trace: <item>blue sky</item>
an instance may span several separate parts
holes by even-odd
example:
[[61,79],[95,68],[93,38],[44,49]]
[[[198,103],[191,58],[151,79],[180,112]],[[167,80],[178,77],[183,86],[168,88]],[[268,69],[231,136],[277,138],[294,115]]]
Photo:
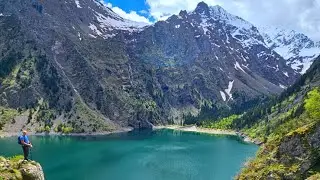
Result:
[[134,11],[138,12],[142,10],[146,10],[147,12],[148,8],[146,4],[145,1],[146,0],[129,0],[131,1],[125,0],[105,0],[106,3],[111,3],[112,5],[117,7],[121,7],[121,9],[127,12]]
[[211,6],[220,5],[230,13],[241,17],[257,26],[272,26],[296,30],[304,33],[320,41],[320,34],[318,33],[320,30],[320,0],[241,0],[103,0],[112,10],[124,18],[139,22],[152,23],[159,20],[163,20],[174,14],[178,14],[182,10],[193,11],[199,2],[203,1]]
[[[123,16],[127,16],[131,17],[128,19],[135,20],[139,20],[143,19],[138,17],[144,17],[146,19],[141,21],[151,23],[155,21],[155,18],[151,16],[149,12],[148,12],[150,7],[148,5],[145,1],[146,0],[104,0],[107,4],[112,5],[113,8],[117,8],[112,10],[116,11],[115,12]],[[132,17],[128,15],[131,13],[135,13],[138,15],[134,15],[137,17]],[[124,13],[124,12],[128,14],[126,15]],[[119,10],[121,9],[122,11]]]

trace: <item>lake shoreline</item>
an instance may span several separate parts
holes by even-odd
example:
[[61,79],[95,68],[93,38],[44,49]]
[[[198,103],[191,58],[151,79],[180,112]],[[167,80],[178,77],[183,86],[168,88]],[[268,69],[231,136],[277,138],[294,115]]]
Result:
[[[91,136],[102,136],[106,135],[122,133],[129,132],[133,130],[133,128],[122,128],[122,129],[111,131],[100,132],[88,133],[72,133],[66,134],[53,132],[47,133],[41,133],[29,132],[28,135],[33,136],[75,136],[73,137],[80,136],[78,137],[84,136],[82,137]],[[17,136],[22,133],[18,132],[0,132],[0,138],[12,137]]]
[[194,125],[192,126],[185,126],[173,125],[170,125],[166,126],[155,126],[154,128],[155,130],[160,129],[168,129],[181,131],[188,132],[194,132],[207,134],[218,135],[226,135],[237,136],[241,138],[244,142],[248,143],[252,143],[260,146],[262,143],[258,141],[252,139],[248,136],[241,132],[240,132],[233,130],[229,130],[213,129],[198,127]]
[[229,135],[238,136],[238,133],[236,131],[228,130],[215,129],[203,128],[195,126],[182,126],[174,125],[171,125],[167,126],[158,126],[153,129],[167,129],[183,131],[190,132],[195,132],[208,134],[223,135]]
[[[230,130],[213,129],[198,127],[194,125],[192,126],[166,125],[168,126],[155,126],[151,129],[153,130],[166,129],[182,131],[187,132],[193,132],[206,134],[217,135],[224,135],[237,136],[241,138],[244,142],[251,143],[258,145],[261,145],[262,143],[258,141],[252,139],[248,136],[241,132]],[[103,136],[113,134],[124,133],[129,132],[135,130],[132,128],[127,127],[129,128],[123,128],[118,130],[102,132],[86,133],[72,133],[66,134],[53,132],[47,133],[39,133],[29,132],[29,135],[34,136],[67,136],[80,137],[99,136]],[[0,138],[12,137],[17,136],[21,133],[19,132],[0,132]]]

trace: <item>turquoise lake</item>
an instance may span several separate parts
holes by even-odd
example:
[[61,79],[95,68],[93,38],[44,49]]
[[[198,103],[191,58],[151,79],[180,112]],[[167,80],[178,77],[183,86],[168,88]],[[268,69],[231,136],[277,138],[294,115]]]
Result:
[[[254,156],[258,148],[256,145],[244,143],[240,138],[233,136],[209,135],[189,132],[185,132],[169,130],[158,130],[154,131],[147,131],[122,133],[103,136],[87,137],[40,136],[31,136],[30,138],[34,146],[32,150],[32,159],[41,163],[47,180],[230,180],[237,174],[247,159]],[[21,147],[17,143],[17,137],[0,139],[0,155],[11,156],[22,153]]]

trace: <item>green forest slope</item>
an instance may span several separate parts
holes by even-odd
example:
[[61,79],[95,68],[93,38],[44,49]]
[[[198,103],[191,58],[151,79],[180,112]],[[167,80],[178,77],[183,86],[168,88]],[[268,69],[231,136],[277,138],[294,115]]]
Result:
[[317,58],[308,72],[300,78],[297,82],[278,97],[269,99],[261,103],[250,110],[240,115],[235,115],[216,121],[202,121],[201,126],[209,128],[236,130],[242,132],[256,142],[261,142],[263,143],[258,152],[256,157],[248,162],[237,178],[238,179],[318,179],[320,170],[320,58]]

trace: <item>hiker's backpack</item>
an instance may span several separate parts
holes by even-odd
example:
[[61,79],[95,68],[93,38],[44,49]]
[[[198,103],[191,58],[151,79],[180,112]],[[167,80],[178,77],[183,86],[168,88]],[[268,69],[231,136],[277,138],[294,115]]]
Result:
[[21,145],[21,136],[19,136],[18,139],[18,144]]

